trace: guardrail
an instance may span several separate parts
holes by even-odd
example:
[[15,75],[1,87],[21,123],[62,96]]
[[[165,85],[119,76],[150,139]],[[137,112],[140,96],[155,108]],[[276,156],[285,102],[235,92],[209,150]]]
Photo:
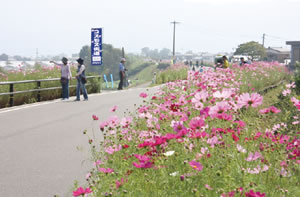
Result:
[[[14,81],[0,82],[0,85],[9,85],[9,92],[1,93],[0,92],[0,96],[10,95],[10,99],[9,103],[11,107],[14,105],[14,95],[17,94],[21,94],[33,92],[37,92],[37,101],[40,102],[41,100],[41,93],[42,91],[55,90],[62,89],[61,85],[60,87],[41,88],[41,82],[58,81],[60,81],[60,78],[52,78],[50,79],[31,80],[18,81]],[[34,89],[19,91],[14,91],[14,85],[17,84],[24,84],[26,83],[37,83],[37,87],[38,88]],[[101,78],[101,76],[86,76],[87,79],[92,78]],[[76,85],[70,85],[69,88],[77,87],[76,86]],[[90,86],[92,84],[87,83],[86,86]],[[76,77],[72,77],[72,79],[76,79]],[[100,90],[101,88],[101,82],[100,84]]]

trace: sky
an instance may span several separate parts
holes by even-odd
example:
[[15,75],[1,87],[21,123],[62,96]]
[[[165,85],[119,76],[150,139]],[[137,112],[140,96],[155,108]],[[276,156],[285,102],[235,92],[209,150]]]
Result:
[[103,42],[118,48],[124,47],[126,52],[140,53],[142,47],[148,47],[152,49],[172,48],[173,40],[173,25],[169,22],[176,21],[180,22],[176,27],[176,51],[183,52],[191,50],[195,52],[232,52],[242,43],[253,41],[262,42],[263,33],[266,33],[265,46],[290,48],[284,44],[288,40],[300,40],[300,31],[299,18],[300,0],[150,0],[46,0],[0,0],[1,4],[0,19],[0,54],[5,53],[12,56],[17,55],[35,57],[37,48],[40,55],[54,55],[64,53],[68,55],[79,53],[81,47],[90,43],[90,34],[91,28],[103,27]]

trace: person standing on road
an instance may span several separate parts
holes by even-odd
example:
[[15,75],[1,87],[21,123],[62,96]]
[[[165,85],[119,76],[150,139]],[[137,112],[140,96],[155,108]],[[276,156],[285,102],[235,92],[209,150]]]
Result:
[[80,58],[76,60],[78,63],[77,73],[76,76],[77,82],[76,93],[76,97],[75,101],[80,101],[80,91],[81,89],[84,97],[84,101],[87,101],[88,99],[87,91],[85,87],[86,80],[85,71],[86,69],[84,64],[84,60]]
[[120,63],[119,66],[119,70],[120,82],[118,88],[118,90],[122,90],[123,89],[123,85],[125,76],[125,65],[126,59],[124,58],[122,58]]
[[68,59],[64,57],[63,57],[61,61],[63,62],[63,64],[59,64],[53,61],[50,61],[50,63],[52,63],[56,65],[56,66],[60,66],[61,70],[61,78],[62,92],[62,100],[65,101],[69,99],[69,82],[72,78],[72,74],[71,72],[70,65],[68,63]]

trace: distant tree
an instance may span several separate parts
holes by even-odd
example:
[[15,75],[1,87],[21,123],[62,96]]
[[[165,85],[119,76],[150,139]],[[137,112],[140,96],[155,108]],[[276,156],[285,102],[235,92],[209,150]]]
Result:
[[171,54],[171,50],[166,48],[164,48],[160,50],[159,55],[160,59],[168,59],[169,57],[170,52]]
[[8,61],[8,55],[3,53],[3,54],[0,55],[0,61]]
[[[108,75],[113,74],[114,79],[118,79],[119,68],[118,66],[122,57],[122,51],[119,49],[113,47],[112,45],[108,44],[104,44],[102,45],[103,55],[103,64],[100,66],[92,66],[91,63],[91,50],[89,45],[83,46],[79,52],[79,56],[84,59],[84,63],[87,67],[88,72],[91,72],[100,74],[104,74]],[[126,65],[127,69],[130,63],[131,62],[127,60]]]
[[149,47],[145,47],[141,49],[141,54],[147,57],[149,57],[150,53],[150,51],[151,51]]
[[262,45],[257,42],[253,41],[245,43],[239,45],[234,54],[235,55],[247,55],[252,57],[253,58],[255,56],[259,56],[261,60],[262,59],[266,56],[266,50]]
[[149,55],[152,59],[156,59],[156,60],[160,59],[159,53],[158,49],[153,49],[155,50],[151,50]]
[[87,45],[86,45],[82,47],[79,53],[79,57],[83,59],[85,64],[88,65],[90,65],[91,61],[91,47]]

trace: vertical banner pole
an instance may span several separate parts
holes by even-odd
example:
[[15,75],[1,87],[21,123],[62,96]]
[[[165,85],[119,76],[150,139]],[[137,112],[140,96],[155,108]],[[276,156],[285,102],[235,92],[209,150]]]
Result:
[[113,76],[114,75],[110,74],[111,80],[112,88],[114,88]]
[[105,74],[104,73],[104,78],[106,85],[107,89],[109,87],[108,84],[107,78]]

